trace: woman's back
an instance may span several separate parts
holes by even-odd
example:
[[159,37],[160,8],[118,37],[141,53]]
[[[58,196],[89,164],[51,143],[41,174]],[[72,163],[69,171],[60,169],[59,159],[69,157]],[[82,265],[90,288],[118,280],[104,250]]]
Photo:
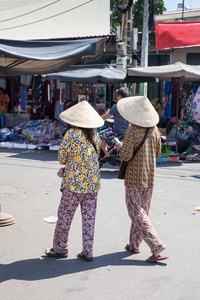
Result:
[[65,135],[62,141],[60,148],[58,152],[58,158],[60,163],[65,165],[65,171],[61,187],[61,191],[63,188],[67,188],[72,191],[77,193],[81,193],[96,192],[100,187],[100,176],[98,158],[98,153],[100,149],[100,141],[97,133],[95,133],[94,138],[94,142],[96,146],[97,152],[93,145],[89,141],[81,129],[75,127],[68,130]]
[[[144,144],[138,152],[134,157],[128,164],[126,171],[125,182],[125,186],[140,188],[148,188],[154,186],[154,179],[156,163],[156,157],[160,156],[161,149],[160,134],[156,126],[151,128],[150,129]],[[138,146],[141,142],[145,134],[146,128],[134,125],[131,125],[126,131],[125,136],[122,147],[120,150],[120,156],[123,160],[127,161],[131,159],[134,151]]]

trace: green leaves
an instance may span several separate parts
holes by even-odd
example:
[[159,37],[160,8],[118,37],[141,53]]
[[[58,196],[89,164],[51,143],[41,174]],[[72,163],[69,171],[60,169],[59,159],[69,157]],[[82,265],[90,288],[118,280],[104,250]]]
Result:
[[[122,8],[123,4],[122,0],[115,1],[117,0],[111,0],[110,3],[111,26],[111,33],[114,33],[117,26],[121,25],[122,15],[122,13],[117,10],[117,5]],[[142,31],[143,21],[143,20],[144,0],[138,0],[134,2],[132,6],[133,18],[133,27],[139,28],[138,29],[138,31]],[[164,10],[165,12],[166,10],[163,0],[154,0],[153,11],[153,14],[162,14]],[[152,8],[152,2],[153,0],[149,0],[149,5],[150,11]]]

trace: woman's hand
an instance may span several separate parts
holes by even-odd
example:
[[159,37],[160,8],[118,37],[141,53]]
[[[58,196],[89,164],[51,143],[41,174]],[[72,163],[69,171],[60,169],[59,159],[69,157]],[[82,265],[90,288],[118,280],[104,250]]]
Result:
[[190,129],[185,132],[188,134],[189,134],[193,131]]
[[115,149],[119,150],[122,146],[123,144],[124,143],[120,142],[118,143],[114,146],[114,150]]

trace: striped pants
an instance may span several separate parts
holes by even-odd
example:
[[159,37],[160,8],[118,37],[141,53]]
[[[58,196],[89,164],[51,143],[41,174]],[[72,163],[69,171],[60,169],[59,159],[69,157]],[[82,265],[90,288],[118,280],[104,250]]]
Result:
[[143,239],[150,248],[152,253],[156,251],[161,247],[162,243],[157,234],[148,216],[150,207],[153,190],[153,188],[134,188],[126,187],[125,190],[126,202],[128,213],[130,217],[132,222],[130,232],[130,240],[129,242],[132,249],[138,249]]
[[93,253],[94,230],[95,226],[95,221],[97,201],[97,193],[74,193],[68,190],[69,189],[64,189],[63,191],[61,200],[58,211],[58,220],[56,225],[54,237],[53,242],[53,247],[56,251],[61,252],[68,251],[68,237],[71,224],[76,210],[80,203],[81,208],[82,222],[82,241],[83,247],[82,252],[87,255],[92,255]]

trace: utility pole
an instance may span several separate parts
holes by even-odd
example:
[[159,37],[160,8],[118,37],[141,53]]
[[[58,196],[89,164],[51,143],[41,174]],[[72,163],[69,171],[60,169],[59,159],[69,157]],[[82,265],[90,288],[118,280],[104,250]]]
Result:
[[[148,65],[148,55],[149,37],[149,0],[144,0],[144,4],[143,19],[143,25],[142,38],[141,57],[141,67],[147,67]],[[143,95],[147,96],[147,83],[144,83],[140,84],[140,94]]]
[[[133,29],[132,24],[132,10],[133,0],[123,0],[123,7],[119,9],[119,6],[118,8],[122,13],[122,21],[120,33],[120,37],[116,46],[117,50],[117,53],[116,68],[120,69],[125,70],[132,65],[132,52],[137,49],[138,33],[138,29],[136,28]],[[134,95],[135,86],[131,85],[130,93]],[[119,33],[118,36],[119,38]]]
[[132,34],[133,30],[132,25],[132,8],[126,12],[125,29],[125,34],[124,38],[126,45],[127,63],[127,67],[129,67],[131,65],[132,61]]
[[[132,11],[131,6],[129,9],[129,6],[130,0],[123,0],[123,7],[124,11],[122,13],[122,21],[120,35],[120,41],[118,41],[117,46],[117,68],[125,70],[131,65],[132,61],[132,43],[131,45],[132,39],[132,31],[133,33],[132,24]],[[128,7],[128,10],[125,8]]]
[[184,19],[184,8],[185,10],[184,0],[182,2],[182,22]]

